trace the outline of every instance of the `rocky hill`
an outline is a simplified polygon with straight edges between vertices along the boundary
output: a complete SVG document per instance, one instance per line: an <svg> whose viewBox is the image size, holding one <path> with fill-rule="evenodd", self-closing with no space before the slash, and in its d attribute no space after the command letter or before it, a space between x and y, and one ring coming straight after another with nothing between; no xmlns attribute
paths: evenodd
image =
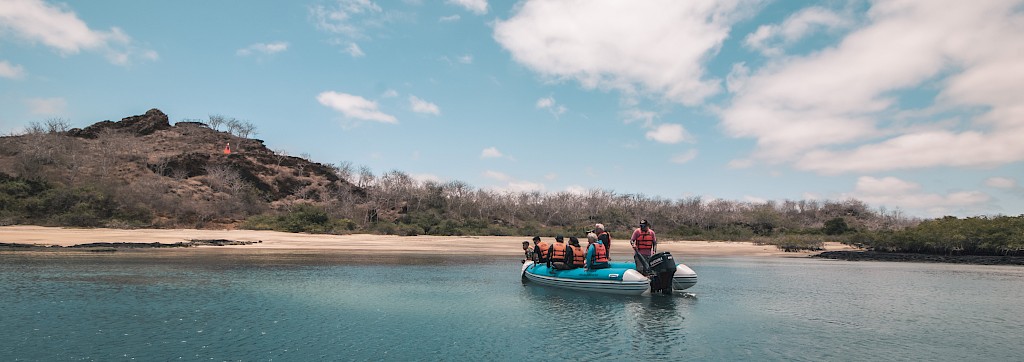
<svg viewBox="0 0 1024 362"><path fill-rule="evenodd" d="M122 211L147 212L163 226L211 223L230 225L248 216L276 209L285 209L299 203L321 203L365 192L339 177L336 168L297 157L276 153L265 146L262 141L214 129L201 122L181 122L171 125L168 116L156 108L141 115L126 117L119 121L102 121L81 129L67 129L66 123L55 121L33 125L23 134L0 137L0 177L45 183L51 186L93 190L121 206Z"/></svg>

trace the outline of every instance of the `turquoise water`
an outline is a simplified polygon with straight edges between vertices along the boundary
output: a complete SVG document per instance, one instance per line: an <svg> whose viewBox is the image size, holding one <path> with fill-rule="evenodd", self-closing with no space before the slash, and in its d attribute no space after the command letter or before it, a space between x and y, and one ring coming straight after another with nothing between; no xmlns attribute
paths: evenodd
<svg viewBox="0 0 1024 362"><path fill-rule="evenodd" d="M631 297L589 294L521 284L517 259L416 259L416 265L402 265L389 258L368 262L352 259L269 259L251 256L153 258L153 254L52 256L24 253L0 254L0 354L3 360L75 361L164 360L509 360L513 359L628 360L663 359L715 360L1020 360L1024 353L1020 335L1024 322L1024 268L904 263L848 262L804 259L683 258L699 274L700 282L683 296Z"/></svg>

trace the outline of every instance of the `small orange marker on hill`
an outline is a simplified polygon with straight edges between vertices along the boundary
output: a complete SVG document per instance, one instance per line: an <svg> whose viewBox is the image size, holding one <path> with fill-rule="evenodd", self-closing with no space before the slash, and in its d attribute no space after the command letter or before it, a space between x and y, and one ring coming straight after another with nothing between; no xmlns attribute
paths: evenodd
<svg viewBox="0 0 1024 362"><path fill-rule="evenodd" d="M231 154L230 145L230 143L227 143L223 151L224 154Z"/></svg>

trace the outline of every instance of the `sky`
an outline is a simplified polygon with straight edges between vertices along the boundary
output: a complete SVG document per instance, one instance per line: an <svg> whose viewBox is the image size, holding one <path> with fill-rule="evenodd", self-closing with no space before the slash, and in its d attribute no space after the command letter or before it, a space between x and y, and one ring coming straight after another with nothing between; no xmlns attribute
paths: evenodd
<svg viewBox="0 0 1024 362"><path fill-rule="evenodd" d="M903 1L761 1L755 0L659 1L328 0L322 1L108 1L0 0L0 134L16 134L31 123L63 118L76 128L160 109L174 122L206 119L215 114L251 122L268 148L330 164L348 163L381 174L397 169L423 181L463 181L476 188L505 192L582 193L594 189L668 199L699 198L756 202L792 200L860 200L877 209L918 217L1024 214L1024 1L953 0Z"/></svg>

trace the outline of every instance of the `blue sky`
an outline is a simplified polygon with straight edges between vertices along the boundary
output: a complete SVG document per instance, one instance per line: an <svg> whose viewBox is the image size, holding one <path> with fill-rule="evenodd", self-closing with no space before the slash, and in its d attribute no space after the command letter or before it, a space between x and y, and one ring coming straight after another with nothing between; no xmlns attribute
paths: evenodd
<svg viewBox="0 0 1024 362"><path fill-rule="evenodd" d="M580 192L595 189L673 199L688 197L747 201L856 198L872 205L920 217L1024 214L1024 1L537 1L503 2L479 0L435 1L86 1L0 0L0 133L17 133L30 122L62 117L78 127L161 109L175 122L218 114L252 122L268 147L324 163L348 162L381 173L399 169L421 180L462 180L478 188L502 191Z"/></svg>

